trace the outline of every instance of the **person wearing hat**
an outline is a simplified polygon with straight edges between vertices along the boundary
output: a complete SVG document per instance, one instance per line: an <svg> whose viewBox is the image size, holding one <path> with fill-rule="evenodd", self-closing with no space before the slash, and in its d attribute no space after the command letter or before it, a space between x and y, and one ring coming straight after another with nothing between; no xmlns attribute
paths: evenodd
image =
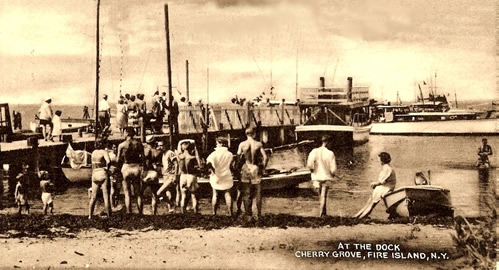
<svg viewBox="0 0 499 270"><path fill-rule="evenodd" d="M157 196L156 194L159 188L159 175L160 165L162 161L162 151L159 150L153 147L154 142L154 138L151 134L146 137L146 143L144 146L144 161L145 159L144 171L142 179L141 188L140 192L142 197L144 195L144 191L149 187L151 191L152 198L151 200L152 214L156 216L157 208Z"/></svg>
<svg viewBox="0 0 499 270"><path fill-rule="evenodd" d="M24 207L26 212L29 216L30 212L30 206L28 200L28 192L27 187L25 184L25 177L23 173L19 173L16 178L17 182L17 184L15 188L15 201L18 207L18 214L20 215L22 214L22 210Z"/></svg>
<svg viewBox="0 0 499 270"><path fill-rule="evenodd" d="M319 200L320 204L319 211L319 217L327 216L327 194L329 189L332 185L332 181L334 180L337 167L334 152L328 149L327 145L329 141L329 137L324 134L321 138L321 146L312 150L309 155L307 161L307 166L312 172L311 178L313 182L314 187L317 189L320 196Z"/></svg>
<svg viewBox="0 0 499 270"><path fill-rule="evenodd" d="M45 142L49 140L53 141L52 137L52 133L51 131L53 128L52 120L53 116L53 111L51 105L50 106L51 102L52 101L50 97L46 97L39 110L39 115L40 125L42 128L42 134L44 138Z"/></svg>
<svg viewBox="0 0 499 270"><path fill-rule="evenodd" d="M390 154L386 152L382 152L377 156L379 156L382 168L377 181L371 183L371 187L373 190L372 196L368 200L367 204L353 217L361 219L368 216L372 211L380 200L384 196L388 193L394 190L396 182L396 175L394 170L390 165L391 159Z"/></svg>
<svg viewBox="0 0 499 270"><path fill-rule="evenodd" d="M136 133L133 127L128 127L126 140L118 145L118 159L123 165L121 170L123 178L123 189L125 196L125 205L128 214L132 213L131 206L131 187L137 196L137 202L139 214L142 214L142 195L140 191L141 189L141 179L144 161L144 148L141 142L134 137Z"/></svg>
<svg viewBox="0 0 499 270"><path fill-rule="evenodd" d="M109 104L107 100L108 98L107 94L103 94L103 99L99 101L98 111L99 125L101 131L102 131L110 127L111 109Z"/></svg>

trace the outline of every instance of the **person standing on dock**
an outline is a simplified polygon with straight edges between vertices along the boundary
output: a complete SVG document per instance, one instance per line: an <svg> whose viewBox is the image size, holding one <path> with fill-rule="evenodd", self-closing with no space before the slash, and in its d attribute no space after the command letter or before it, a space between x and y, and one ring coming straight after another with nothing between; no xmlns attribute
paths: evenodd
<svg viewBox="0 0 499 270"><path fill-rule="evenodd" d="M141 182L144 160L144 149L141 142L134 137L136 133L133 127L127 127L127 139L118 146L118 155L119 161L123 163L122 170L123 180L123 190L125 194L125 204L128 214L132 213L131 206L131 193L134 193L137 197L137 202L139 214L142 214L143 206L142 208Z"/></svg>
<svg viewBox="0 0 499 270"><path fill-rule="evenodd" d="M102 131L106 130L110 127L111 109L107 100L108 98L107 94L103 94L103 99L99 101L98 114L100 130Z"/></svg>
<svg viewBox="0 0 499 270"><path fill-rule="evenodd" d="M92 218L95 207L98 191L101 188L104 200L105 209L108 217L110 217L111 213L111 207L109 201L109 193L108 188L109 174L108 174L111 161L107 150L104 149L104 142L100 141L96 141L95 146L95 150L91 153L92 173L92 191L90 200L89 205L89 219Z"/></svg>
<svg viewBox="0 0 499 270"><path fill-rule="evenodd" d="M482 144L478 149L478 155L479 157L477 162L476 165L478 167L481 165L483 165L487 167L487 168L491 166L490 165L489 156L493 155L492 147L489 144L488 146L488 142L487 138L483 138L482 140Z"/></svg>
<svg viewBox="0 0 499 270"><path fill-rule="evenodd" d="M372 196L369 199L365 206L355 215L352 217L361 219L368 216L372 211L383 196L390 192L394 190L396 183L396 175L394 170L390 165L391 159L390 154L386 152L380 152L379 156L382 168L377 181L371 183L371 187L373 190Z"/></svg>
<svg viewBox="0 0 499 270"><path fill-rule="evenodd" d="M213 215L216 215L218 208L219 200L219 196L222 192L225 198L226 204L228 210L229 216L232 216L232 200L230 192L233 185L233 177L231 171L231 167L233 156L227 147L228 143L227 139L223 137L218 137L216 140L216 146L215 151L210 154L207 159L207 165L211 172L210 179L210 184L213 190L212 205Z"/></svg>
<svg viewBox="0 0 499 270"><path fill-rule="evenodd" d="M128 118L127 113L128 115L128 109L126 104L124 104L124 100L123 99L119 99L117 104L116 107L117 112L116 115L116 125L119 130L120 130L120 134L123 135L125 131L128 126Z"/></svg>
<svg viewBox="0 0 499 270"><path fill-rule="evenodd" d="M51 131L53 127L52 125L53 111L51 105L52 101L50 97L46 97L45 100L41 106L39 110L39 113L40 125L42 128L42 134L44 138L45 141L52 140L52 135Z"/></svg>
<svg viewBox="0 0 499 270"><path fill-rule="evenodd" d="M237 155L240 163L244 162L241 168L241 177L240 190L246 214L248 217L252 217L252 212L253 198L255 198L257 211L257 217L260 218L262 210L261 184L261 176L268 162L267 156L263 148L263 144L261 142L254 140L255 134L254 128L246 128L245 134L246 132L247 139L239 144Z"/></svg>
<svg viewBox="0 0 499 270"><path fill-rule="evenodd" d="M62 113L60 110L56 110L55 114L52 120L53 128L52 133L52 137L56 136L59 142L62 141L62 136L61 117Z"/></svg>
<svg viewBox="0 0 499 270"><path fill-rule="evenodd" d="M174 131L174 134L176 135L180 134L179 133L178 127L179 128L178 122L179 110L179 106L176 100L175 100L172 95L172 107L170 111L172 123Z"/></svg>
<svg viewBox="0 0 499 270"><path fill-rule="evenodd" d="M88 106L84 106L83 109L83 119L90 119L89 110Z"/></svg>
<svg viewBox="0 0 499 270"><path fill-rule="evenodd" d="M156 215L157 211L157 192L159 188L159 175L160 165L162 161L162 151L158 150L153 147L154 142L154 138L151 134L146 137L146 143L144 146L144 160L145 158L144 174L142 178L142 187L140 191L142 197L144 195L144 191L149 187L151 192L152 198L151 202L152 212L153 215Z"/></svg>
<svg viewBox="0 0 499 270"><path fill-rule="evenodd" d="M332 186L332 182L335 177L335 173L337 168L336 163L334 152L327 148L329 140L329 136L323 135L321 138L321 146L312 150L309 155L307 161L307 166L312 172L311 178L313 182L314 187L319 191L320 197L319 217L327 216L327 196L329 188Z"/></svg>

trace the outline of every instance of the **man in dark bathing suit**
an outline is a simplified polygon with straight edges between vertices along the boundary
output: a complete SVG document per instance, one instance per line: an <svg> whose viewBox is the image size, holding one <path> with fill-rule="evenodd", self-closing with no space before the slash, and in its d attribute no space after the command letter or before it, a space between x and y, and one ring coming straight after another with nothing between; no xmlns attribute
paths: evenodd
<svg viewBox="0 0 499 270"><path fill-rule="evenodd" d="M131 192L137 196L137 202L139 215L143 213L141 186L141 179L144 161L144 149L141 142L134 138L136 132L132 126L127 129L127 137L125 141L118 146L118 160L123 163L122 170L123 180L123 188L125 196L125 205L128 214L132 213L131 206Z"/></svg>
<svg viewBox="0 0 499 270"><path fill-rule="evenodd" d="M106 212L109 218L111 214L111 209L109 201L108 183L109 179L109 174L108 174L110 162L110 158L108 153L105 149L103 142L97 141L95 144L95 149L92 153L91 157L92 163L92 192L89 204L89 219L92 218L95 207L97 197L98 189L102 187L102 190Z"/></svg>
<svg viewBox="0 0 499 270"><path fill-rule="evenodd" d="M259 142L254 139L255 133L253 128L248 128L246 131L247 140L240 143L237 154L239 160L244 161L241 170L241 175L240 188L245 210L247 216L252 217L252 209L253 197L256 201L257 217L261 217L262 200L261 195L261 176L263 171L267 164L268 159L261 142Z"/></svg>

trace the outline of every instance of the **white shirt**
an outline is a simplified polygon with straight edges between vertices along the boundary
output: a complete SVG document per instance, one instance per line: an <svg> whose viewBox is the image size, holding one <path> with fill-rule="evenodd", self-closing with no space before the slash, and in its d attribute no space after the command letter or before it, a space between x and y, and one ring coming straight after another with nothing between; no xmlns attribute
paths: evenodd
<svg viewBox="0 0 499 270"><path fill-rule="evenodd" d="M108 101L103 99L99 101L99 110L97 111L101 112L105 112L109 111L110 107L108 102L106 102Z"/></svg>
<svg viewBox="0 0 499 270"><path fill-rule="evenodd" d="M40 119L47 120L51 120L53 116L53 112L50 104L46 102L44 102L41 106L39 110L40 115L39 116Z"/></svg>
<svg viewBox="0 0 499 270"><path fill-rule="evenodd" d="M209 155L207 159L207 163L209 163L215 168L215 173L210 175L210 183L213 188L217 190L225 190L230 189L233 185L233 178L230 169L230 167L233 157L232 153L228 151L227 147L216 147L214 152Z"/></svg>
<svg viewBox="0 0 499 270"><path fill-rule="evenodd" d="M335 157L334 153L325 147L321 146L323 147L316 148L311 151L308 157L307 163L307 167L313 171L310 179L320 181L331 180L334 178L334 174L336 170L336 164Z"/></svg>
<svg viewBox="0 0 499 270"><path fill-rule="evenodd" d="M382 167L382 169L378 177L378 182L383 185L389 187L393 190L395 186L396 182L396 177L395 173L393 169L390 165L386 164L385 163Z"/></svg>

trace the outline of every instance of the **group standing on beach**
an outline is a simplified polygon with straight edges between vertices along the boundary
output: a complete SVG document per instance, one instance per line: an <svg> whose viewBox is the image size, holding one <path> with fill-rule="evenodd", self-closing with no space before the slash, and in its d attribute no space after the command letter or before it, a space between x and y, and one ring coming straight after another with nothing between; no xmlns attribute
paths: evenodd
<svg viewBox="0 0 499 270"><path fill-rule="evenodd" d="M179 206L182 213L186 212L189 199L192 203L192 210L197 214L199 197L197 177L200 170L204 165L199 156L194 140L186 139L179 142L177 151L164 150L162 141L157 142L156 147L154 139L151 135L147 136L145 145L135 138L135 130L129 126L126 131L126 139L118 147L114 160L110 156L113 152L103 141L98 141L92 155L92 192L89 204L89 218L92 218L98 191L102 190L106 212L110 216L113 203L113 199L108 188L108 181L118 182L121 178L125 200L126 213L132 213L132 199L136 199L139 214L143 213L143 199L145 189L150 188L152 197L151 207L153 216L157 213L158 200L165 191L169 212L173 212L175 205ZM251 218L253 201L256 199L257 217L261 216L261 209L262 203L260 182L262 173L267 163L267 158L262 144L254 139L254 130L250 128L246 130L247 140L240 144L235 161L227 148L227 139L222 137L217 138L217 146L207 159L206 166L211 171L210 181L213 191L212 205L213 215L217 213L219 201L219 195L224 195L229 215L232 215L232 198L230 192L234 184L233 175L234 170L241 170L241 182L238 188L236 201L238 216L241 212L241 204L244 204L245 213ZM179 199L173 199L172 193L176 193ZM121 166L121 176L117 175Z"/></svg>

